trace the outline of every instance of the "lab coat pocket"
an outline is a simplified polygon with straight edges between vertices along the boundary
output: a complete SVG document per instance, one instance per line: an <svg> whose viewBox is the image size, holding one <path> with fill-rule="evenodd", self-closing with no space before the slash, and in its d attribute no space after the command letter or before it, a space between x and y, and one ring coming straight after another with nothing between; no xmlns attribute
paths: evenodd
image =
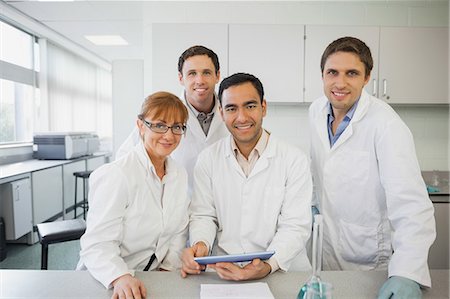
<svg viewBox="0 0 450 299"><path fill-rule="evenodd" d="M341 220L340 222L339 243L339 250L342 257L347 262L359 265L363 265L375 268L377 259L378 246L377 227L363 226Z"/></svg>

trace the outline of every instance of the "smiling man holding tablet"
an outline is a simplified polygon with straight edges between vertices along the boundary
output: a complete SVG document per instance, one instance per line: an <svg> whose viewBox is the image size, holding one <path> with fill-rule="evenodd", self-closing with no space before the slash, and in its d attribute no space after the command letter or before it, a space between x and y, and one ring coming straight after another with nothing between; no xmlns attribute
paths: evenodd
<svg viewBox="0 0 450 299"><path fill-rule="evenodd" d="M183 250L181 275L185 277L189 274L200 274L205 264L214 269L222 279L231 280L259 279L279 269L285 271L292 269L299 271L308 271L311 267L306 252L305 245L310 233L311 225L311 206L312 185L307 156L298 149L279 140L262 128L262 121L266 113L263 87L259 79L250 74L238 73L224 79L219 88L220 113L232 136L224 138L206 149L199 155L194 172L194 188L190 211L190 222L189 226L191 247ZM196 262L193 258L211 255L239 255L214 257ZM243 267L232 262L251 261ZM260 255L263 251L274 251L274 255ZM248 257L248 253L257 255Z"/></svg>

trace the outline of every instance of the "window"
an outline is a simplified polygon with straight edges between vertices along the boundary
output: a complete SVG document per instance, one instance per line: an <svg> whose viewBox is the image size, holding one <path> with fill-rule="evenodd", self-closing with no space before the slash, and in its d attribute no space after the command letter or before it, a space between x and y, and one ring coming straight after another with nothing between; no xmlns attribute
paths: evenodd
<svg viewBox="0 0 450 299"><path fill-rule="evenodd" d="M0 128L0 145L5 144L28 142L32 142L33 128L33 118L36 74L34 69L35 61L34 54L35 56L34 37L26 33L1 21L0 22Z"/></svg>
<svg viewBox="0 0 450 299"><path fill-rule="evenodd" d="M33 130L32 119L33 121L33 104L30 105L30 101L33 97L33 87L29 85L8 80L0 79L0 144L5 143L10 143L16 141L31 141Z"/></svg>
<svg viewBox="0 0 450 299"><path fill-rule="evenodd" d="M111 72L43 38L39 38L39 44L35 37L0 20L0 145L18 145L22 143L32 143L34 132L95 132L100 136L102 150L111 150L112 128L112 83Z"/></svg>

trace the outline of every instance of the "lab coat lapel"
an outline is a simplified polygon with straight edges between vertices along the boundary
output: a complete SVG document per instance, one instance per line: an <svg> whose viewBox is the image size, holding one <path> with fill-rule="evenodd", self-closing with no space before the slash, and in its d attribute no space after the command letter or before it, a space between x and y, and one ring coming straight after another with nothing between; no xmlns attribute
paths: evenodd
<svg viewBox="0 0 450 299"><path fill-rule="evenodd" d="M328 119L327 120L328 110L328 99L324 98L327 100L323 100L323 105L320 112L318 115L317 119L315 121L317 125L318 130L317 134L318 134L321 141L324 149L328 151L330 150L330 143L328 135L328 123L327 125Z"/></svg>
<svg viewBox="0 0 450 299"><path fill-rule="evenodd" d="M233 138L232 135L228 136L230 137L223 140L224 151L226 156L227 162L233 170L237 172L240 176L244 178L246 177L241 167L238 162L231 146L232 139L230 138Z"/></svg>
<svg viewBox="0 0 450 299"><path fill-rule="evenodd" d="M148 188L152 194L152 198L155 202L157 207L162 210L160 199L154 192L154 188L151 183L150 180L151 180L153 175L152 170L154 167L148 155L142 142L141 140L140 142L138 152L138 156L141 163L144 169L145 173L145 178L144 180L147 185Z"/></svg>
<svg viewBox="0 0 450 299"><path fill-rule="evenodd" d="M369 103L368 99L369 95L363 90L359 101L352 119L347 127L336 142L331 149L331 151L334 151L347 141L352 135L353 133L353 128L354 124L358 122L365 114L367 111Z"/></svg>
<svg viewBox="0 0 450 299"><path fill-rule="evenodd" d="M275 152L275 145L273 141L272 142L273 137L269 136L268 144L267 144L266 148L263 153L259 158L250 174L249 175L249 179L255 176L259 173L265 170L265 169L269 167L270 159L274 156Z"/></svg>
<svg viewBox="0 0 450 299"><path fill-rule="evenodd" d="M216 100L214 116L213 116L211 124L209 130L208 135L206 138L207 141L212 138L214 138L214 135L219 129L222 125L223 120L220 114L219 105L218 101Z"/></svg>
<svg viewBox="0 0 450 299"><path fill-rule="evenodd" d="M188 111L189 117L187 124L187 128L188 132L187 134L191 134L197 137L196 139L200 138L200 139L205 141L206 137L198 121L196 116L192 110L188 107L187 101L183 96L183 100L186 107Z"/></svg>

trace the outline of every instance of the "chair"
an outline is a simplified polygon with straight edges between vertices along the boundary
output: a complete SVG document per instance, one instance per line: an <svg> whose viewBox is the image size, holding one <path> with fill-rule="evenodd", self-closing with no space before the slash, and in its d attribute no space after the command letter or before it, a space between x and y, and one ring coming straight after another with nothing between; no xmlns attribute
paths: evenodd
<svg viewBox="0 0 450 299"><path fill-rule="evenodd" d="M80 238L84 233L86 229L86 222L82 219L74 219L70 220L67 220L51 222L37 224L37 231L42 250L41 255L41 270L47 270L48 260L48 245L51 244L58 243L80 239Z"/></svg>
<svg viewBox="0 0 450 299"><path fill-rule="evenodd" d="M87 189L88 185L85 183L88 181L89 177L92 172L93 171L90 170L86 171L74 172L73 174L75 177L75 189L74 210L74 218L77 218L77 182L80 177L83 181L83 203L82 201L81 206L83 209L83 219L86 219L86 212L88 208L87 193Z"/></svg>

